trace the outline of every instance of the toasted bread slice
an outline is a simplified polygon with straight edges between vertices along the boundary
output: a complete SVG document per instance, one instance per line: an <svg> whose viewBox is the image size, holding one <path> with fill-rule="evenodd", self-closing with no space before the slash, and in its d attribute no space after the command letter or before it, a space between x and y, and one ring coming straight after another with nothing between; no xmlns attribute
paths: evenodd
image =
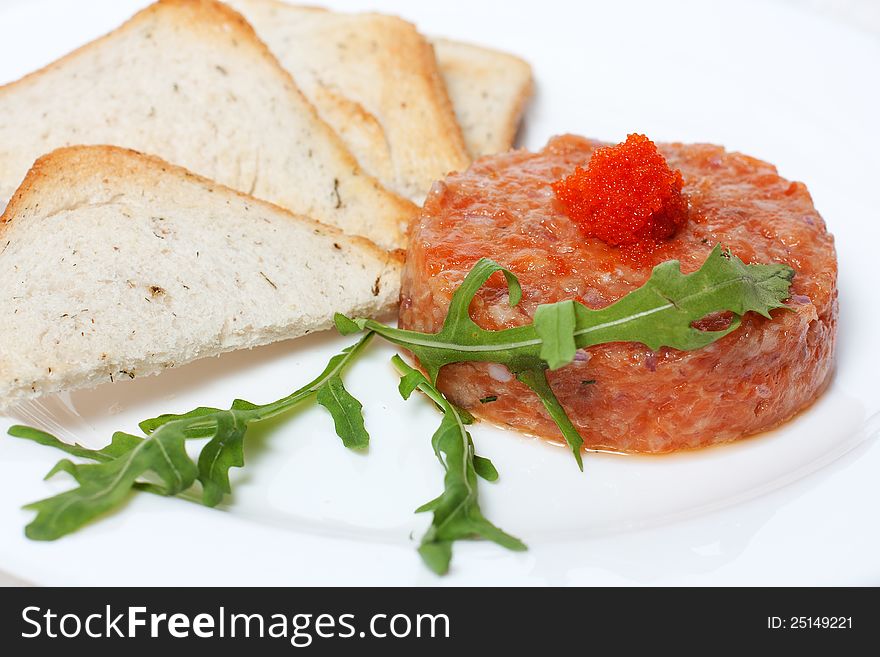
<svg viewBox="0 0 880 657"><path fill-rule="evenodd" d="M63 148L39 159L10 201L0 221L0 375L0 407L43 394L147 375L204 357L299 336L331 327L335 311L355 316L377 315L394 309L398 298L401 258L367 241L240 193L151 156L107 145Z"/></svg>
<svg viewBox="0 0 880 657"><path fill-rule="evenodd" d="M513 55L447 39L435 39L432 44L470 154L473 158L509 150L513 145L517 130L526 105L533 92L532 73L528 63Z"/></svg>
<svg viewBox="0 0 880 657"><path fill-rule="evenodd" d="M386 248L401 245L401 229L416 209L363 172L337 135L319 117L289 76L239 13L213 0L162 0L139 13L120 28L31 75L0 88L0 197L8 198L37 157L57 147L76 144L113 144L151 153L234 188L343 229L347 233L365 235Z"/></svg>
<svg viewBox="0 0 880 657"><path fill-rule="evenodd" d="M433 182L450 172L467 168L469 157L430 44L417 31L413 25L397 17L374 14L348 14L288 5L278 0L227 0L247 19L293 77L324 119L341 135L364 168L391 189L420 203Z"/></svg>

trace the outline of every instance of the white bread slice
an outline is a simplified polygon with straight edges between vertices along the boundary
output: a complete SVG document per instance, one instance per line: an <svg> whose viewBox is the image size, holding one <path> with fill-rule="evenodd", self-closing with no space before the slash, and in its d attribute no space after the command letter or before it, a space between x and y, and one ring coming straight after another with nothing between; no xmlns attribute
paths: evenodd
<svg viewBox="0 0 880 657"><path fill-rule="evenodd" d="M0 222L0 408L44 394L155 373L196 359L291 338L330 327L334 311L356 316L374 316L392 310L398 299L401 254L385 252L369 242L237 192L151 156L107 145L63 148L39 159L10 201Z"/></svg>
<svg viewBox="0 0 880 657"><path fill-rule="evenodd" d="M0 197L8 198L37 157L58 147L77 144L112 144L154 154L231 187L340 228L348 233L366 235L385 248L402 245L402 228L416 209L363 172L336 134L319 118L293 81L239 13L213 0L162 0L137 14L120 28L31 75L0 88Z"/></svg>
<svg viewBox="0 0 880 657"><path fill-rule="evenodd" d="M470 154L474 158L509 150L513 145L519 123L527 103L533 92L531 65L521 59L509 54L447 39L437 39L433 41L438 63L443 76Z"/></svg>
<svg viewBox="0 0 880 657"><path fill-rule="evenodd" d="M349 14L304 7L294 7L278 0L226 0L249 21L326 121L338 132L364 168L393 190L420 204L434 181L469 165L470 160L431 47L413 25L397 17L374 14Z"/></svg>

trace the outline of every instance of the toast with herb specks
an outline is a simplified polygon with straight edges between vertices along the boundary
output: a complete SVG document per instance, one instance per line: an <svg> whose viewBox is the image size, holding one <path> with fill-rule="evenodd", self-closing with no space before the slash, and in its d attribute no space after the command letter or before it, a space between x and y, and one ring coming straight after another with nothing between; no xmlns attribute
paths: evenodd
<svg viewBox="0 0 880 657"><path fill-rule="evenodd" d="M333 130L322 121L286 71L238 13L214 0L161 0L142 11L118 29L17 82L0 87L0 198L7 199L37 157L58 147L79 144L112 144L154 154L235 189L338 227L348 233L368 236L386 249L402 245L403 229L416 208L365 173Z"/></svg>
<svg viewBox="0 0 880 657"><path fill-rule="evenodd" d="M354 316L376 316L392 310L398 301L401 261L399 254L386 252L369 242L243 194L151 156L107 145L63 148L38 159L0 218L0 363L0 408L44 394L155 373L196 359L291 338L331 327L335 311Z"/></svg>

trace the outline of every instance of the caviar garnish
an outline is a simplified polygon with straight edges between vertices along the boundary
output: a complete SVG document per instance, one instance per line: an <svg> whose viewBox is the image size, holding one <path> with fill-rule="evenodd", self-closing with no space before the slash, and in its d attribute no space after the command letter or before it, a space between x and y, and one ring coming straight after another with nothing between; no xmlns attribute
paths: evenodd
<svg viewBox="0 0 880 657"><path fill-rule="evenodd" d="M630 134L624 143L596 149L585 168L579 167L570 175L552 184L555 195L565 208L569 217L578 224L585 236L598 238L615 247L636 247L636 251L649 252L661 242L672 237L687 220L687 199L682 193L682 176L679 170L672 170L653 142L642 134Z"/></svg>

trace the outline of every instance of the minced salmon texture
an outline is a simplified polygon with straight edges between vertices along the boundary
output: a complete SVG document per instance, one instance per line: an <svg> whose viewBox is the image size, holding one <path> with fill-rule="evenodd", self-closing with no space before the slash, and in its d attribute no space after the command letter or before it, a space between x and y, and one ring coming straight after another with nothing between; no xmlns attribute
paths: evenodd
<svg viewBox="0 0 880 657"><path fill-rule="evenodd" d="M401 296L400 327L434 333L441 328L453 292L480 257L490 257L517 275L523 287L523 301L510 308L503 276L493 276L471 304L471 316L483 328L496 330L530 323L537 305L571 299L599 309L644 284L657 263L676 258L686 274L698 269L717 242L747 263L786 263L796 271L788 310L774 310L772 321L749 313L737 331L705 348L688 352L666 349L654 352L637 343L613 343L579 350L573 363L548 374L551 386L590 449L659 453L729 441L775 427L811 403L824 390L832 371L837 323L837 266L833 240L803 184L782 179L771 164L712 145L659 144L671 170L682 172L682 197L688 201L687 218L670 237L636 259L598 237L589 237L553 191L553 184L587 167L594 151L606 144L570 135L555 138L539 153L516 151L480 159L467 170L434 184L419 218L412 225ZM486 420L561 442L561 434L533 392L517 381L505 367L487 363L465 363L444 366L437 385L456 403Z"/></svg>

